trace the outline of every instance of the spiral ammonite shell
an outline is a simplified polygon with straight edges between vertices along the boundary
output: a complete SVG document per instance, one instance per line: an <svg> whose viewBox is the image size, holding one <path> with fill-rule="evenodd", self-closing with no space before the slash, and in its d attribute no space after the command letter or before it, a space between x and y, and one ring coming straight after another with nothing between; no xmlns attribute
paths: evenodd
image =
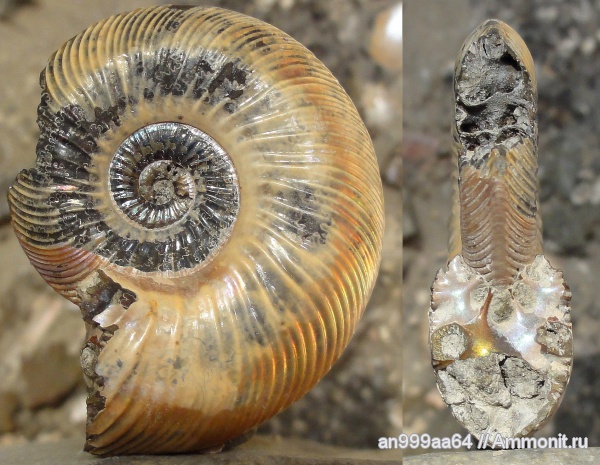
<svg viewBox="0 0 600 465"><path fill-rule="evenodd" d="M529 435L548 421L560 403L570 376L572 363L572 334L570 314L570 292L560 271L553 269L542 253L541 222L538 211L537 154L537 92L532 58L524 43L515 31L500 21L490 20L478 27L466 41L458 58L455 71L456 114L454 131L458 181L456 185L448 267L439 271L433 284L429 317L432 360L440 392L456 418L477 438L485 432L510 437Z"/></svg>
<svg viewBox="0 0 600 465"><path fill-rule="evenodd" d="M217 8L166 7L142 9L108 18L71 39L53 55L41 76L42 100L37 114L41 132L35 168L21 172L9 193L13 227L32 264L57 291L80 306L89 332L80 358L89 390L86 450L99 455L182 452L220 447L255 427L303 395L328 371L349 341L372 290L380 258L383 223L381 182L370 138L351 101L327 69L306 49L278 29L246 16Z"/></svg>

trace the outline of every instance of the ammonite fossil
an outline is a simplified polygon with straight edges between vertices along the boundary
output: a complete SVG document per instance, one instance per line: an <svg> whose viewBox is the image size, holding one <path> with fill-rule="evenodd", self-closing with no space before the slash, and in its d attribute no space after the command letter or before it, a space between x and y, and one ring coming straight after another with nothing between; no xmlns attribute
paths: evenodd
<svg viewBox="0 0 600 465"><path fill-rule="evenodd" d="M327 69L306 49L278 29L249 17L219 8L164 7L142 9L108 18L71 39L52 56L41 76L42 98L37 117L41 131L35 168L21 172L9 193L13 227L32 264L55 290L80 306L89 332L80 358L89 390L86 450L99 455L214 450L235 440L303 395L328 371L349 341L372 290L380 258L383 223L381 182L370 138L351 101Z"/></svg>
<svg viewBox="0 0 600 465"><path fill-rule="evenodd" d="M433 365L439 390L458 421L477 437L485 432L510 437L526 435L541 427L552 415L559 404L569 379L572 365L572 332L570 316L570 292L560 272L552 268L542 253L541 222L538 210L536 85L532 58L524 43L515 31L500 21L490 20L478 27L466 41L458 58L455 71L456 116L454 129L458 178L453 215L448 268L439 271L433 284L430 317L430 340Z"/></svg>

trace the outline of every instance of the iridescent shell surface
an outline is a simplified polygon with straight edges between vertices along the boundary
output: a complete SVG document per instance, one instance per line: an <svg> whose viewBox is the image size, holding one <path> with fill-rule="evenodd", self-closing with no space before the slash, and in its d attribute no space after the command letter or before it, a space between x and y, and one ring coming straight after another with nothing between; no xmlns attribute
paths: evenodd
<svg viewBox="0 0 600 465"><path fill-rule="evenodd" d="M440 392L456 418L477 437L486 432L511 437L529 435L548 421L560 403L570 376L572 364L572 332L570 316L570 292L560 272L552 268L542 253L541 222L538 211L537 154L537 98L533 61L527 48L516 32L500 21L490 20L478 27L466 41L457 61L455 75L456 116L454 128L457 174L448 267L438 272L432 287L431 309L429 314L432 361Z"/></svg>
<svg viewBox="0 0 600 465"><path fill-rule="evenodd" d="M71 39L52 56L41 76L42 100L37 113L41 132L35 168L21 172L9 193L13 226L29 260L53 288L80 306L89 332L80 358L89 390L86 450L99 455L182 452L219 448L260 424L302 396L328 371L350 340L372 290L380 258L383 223L381 183L371 141L351 101L332 75L309 51L278 29L249 17L218 8L166 7L142 9L108 18Z"/></svg>

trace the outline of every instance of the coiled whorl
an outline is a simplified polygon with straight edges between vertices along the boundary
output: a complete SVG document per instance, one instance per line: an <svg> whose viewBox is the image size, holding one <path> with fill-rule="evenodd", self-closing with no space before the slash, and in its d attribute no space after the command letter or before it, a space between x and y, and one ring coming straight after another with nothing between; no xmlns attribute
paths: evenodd
<svg viewBox="0 0 600 465"><path fill-rule="evenodd" d="M309 51L276 28L246 16L217 8L166 7L142 9L108 18L70 40L53 55L41 77L42 99L37 115L41 131L36 168L21 172L9 193L14 230L34 266L55 289L80 306L89 330L81 360L90 394L88 400L87 450L100 455L181 452L218 447L261 423L306 393L329 369L349 341L372 290L380 258L383 218L381 183L371 141L351 101L328 70Z"/></svg>

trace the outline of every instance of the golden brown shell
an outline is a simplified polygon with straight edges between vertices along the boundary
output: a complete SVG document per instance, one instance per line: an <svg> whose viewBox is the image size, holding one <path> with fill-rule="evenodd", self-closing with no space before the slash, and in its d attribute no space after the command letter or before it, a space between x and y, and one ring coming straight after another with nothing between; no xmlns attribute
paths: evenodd
<svg viewBox="0 0 600 465"><path fill-rule="evenodd" d="M513 437L531 434L547 422L559 405L569 379L572 365L572 335L570 313L570 292L559 270L554 270L542 254L541 222L538 210L537 155L537 103L535 75L531 55L519 35L507 25L497 20L489 20L480 25L465 42L457 61L455 71L456 113L454 131L457 172L448 267L438 272L432 287L431 309L429 314L432 361L440 392L456 418L478 438L484 433Z"/></svg>
<svg viewBox="0 0 600 465"><path fill-rule="evenodd" d="M351 101L331 74L309 51L273 26L221 8L166 7L141 9L107 18L70 40L53 55L41 77L42 99L38 112L41 131L36 168L21 172L9 193L13 226L28 258L52 287L80 306L89 331L81 362L89 389L86 450L99 455L183 452L217 447L243 434L298 399L328 371L349 341L372 290L380 258L383 223L381 183L371 141Z"/></svg>

